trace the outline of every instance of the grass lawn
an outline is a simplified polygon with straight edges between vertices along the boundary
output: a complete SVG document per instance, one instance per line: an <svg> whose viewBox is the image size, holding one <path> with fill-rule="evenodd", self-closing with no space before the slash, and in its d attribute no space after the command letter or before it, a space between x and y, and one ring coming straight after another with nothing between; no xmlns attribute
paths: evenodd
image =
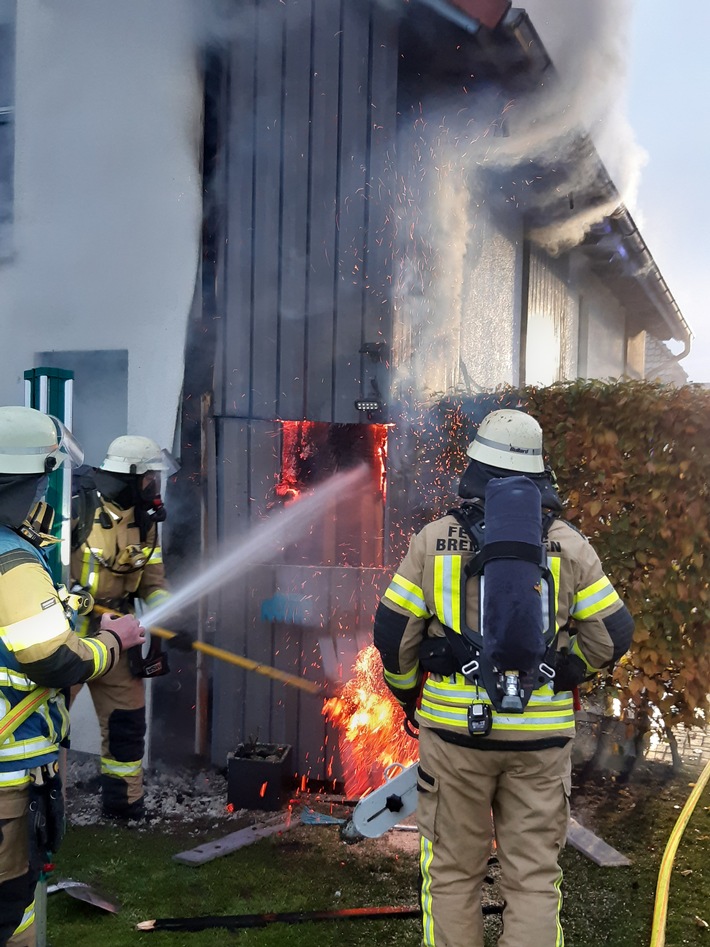
<svg viewBox="0 0 710 947"><path fill-rule="evenodd" d="M417 853L415 833L393 832L381 839L350 845L341 842L337 826L301 825L199 867L180 865L171 856L236 830L233 824L215 828L212 821L203 834L196 836L194 828L171 824L137 830L104 825L70 827L57 861L56 877L72 878L94 886L122 903L122 912L113 916L60 893L49 896L48 940L51 947L120 947L143 944L200 947L237 943L246 947L348 947L356 945L419 947L420 929L417 919L349 920L283 924L233 932L221 929L190 933L134 931L136 922L152 918L317 910L417 903ZM565 892L564 919L567 947L642 947L649 943L658 868L665 845L690 790L693 774L673 781L666 766L643 764L629 786L618 786L609 778L575 789L572 808L579 821L632 859L630 868L600 868L569 846L564 851ZM710 932L696 918L710 922L710 789L706 789L684 834L676 859L670 896L666 946L710 945ZM487 920L490 947L495 943L497 919Z"/></svg>

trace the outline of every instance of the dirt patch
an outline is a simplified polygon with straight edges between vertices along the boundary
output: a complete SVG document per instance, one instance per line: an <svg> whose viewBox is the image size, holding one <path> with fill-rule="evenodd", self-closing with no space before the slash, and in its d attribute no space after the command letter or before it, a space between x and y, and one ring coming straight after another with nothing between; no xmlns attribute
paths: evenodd
<svg viewBox="0 0 710 947"><path fill-rule="evenodd" d="M154 767L144 774L145 819L132 826L150 828L159 825L169 832L171 827L183 829L188 824L195 833L210 830L223 830L226 834L254 821L253 815L247 810L232 810L227 805L227 783L225 774L213 768L194 768L182 769ZM101 806L99 762L96 757L88 757L84 754L75 754L67 753L67 763L64 774L67 818L70 824L80 826L105 824L109 821L102 817Z"/></svg>
<svg viewBox="0 0 710 947"><path fill-rule="evenodd" d="M281 811L265 811L253 809L234 809L227 804L227 772L208 767L198 767L178 769L158 766L144 772L145 818L139 822L129 822L128 826L138 831L151 831L159 827L163 834L185 834L185 828L198 846L205 838L216 839L250 825L284 819L291 812L295 826L302 820L316 833L321 828L314 820L323 819L321 825L340 825L348 820L352 812L352 805L343 804L342 797L319 793L295 792ZM66 789L66 808L68 823L77 826L105 825L110 822L101 815L99 763L97 759L69 751L64 778ZM366 841L384 852L401 853L417 853L418 841L413 818L401 822L408 828L393 830L381 838ZM362 843L352 845L355 853Z"/></svg>
<svg viewBox="0 0 710 947"><path fill-rule="evenodd" d="M243 809L233 810L227 803L227 773L214 768L196 766L192 768L154 767L145 773L146 818L139 823L128 823L138 831L150 831L159 827L163 833L173 833L195 838L195 844L227 835L249 825L281 819L291 811L296 825L302 820L316 832L320 829L314 821L320 817L324 824L345 823L352 813L352 805L343 803L342 797L316 793L294 793L287 807L278 812ZM574 767L571 803L572 815L584 826L594 831L599 824L608 824L610 815L618 822L642 809L649 799L661 797L680 804L687 798L689 774L676 777L668 764L643 761L636 766L630 779L620 782L618 774L587 770L584 766ZM101 813L98 759L69 751L65 773L67 817L70 824L81 826L107 824ZM416 855L419 843L413 816L399 823L404 827L390 831L380 838L352 844L353 856L362 845L371 851L376 847L384 854Z"/></svg>
<svg viewBox="0 0 710 947"><path fill-rule="evenodd" d="M671 798L687 796L687 785L690 772L676 775L668 764L648 761L638 763L629 777L620 778L619 773L597 770L589 770L586 766L574 767L571 802L572 814L583 825L593 830L596 823L612 812L622 818L645 804L651 798Z"/></svg>

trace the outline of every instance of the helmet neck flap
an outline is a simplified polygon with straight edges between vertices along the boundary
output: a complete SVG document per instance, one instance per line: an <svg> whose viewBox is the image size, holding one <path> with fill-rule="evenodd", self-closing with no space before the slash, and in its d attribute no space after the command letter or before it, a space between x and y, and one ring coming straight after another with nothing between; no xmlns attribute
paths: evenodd
<svg viewBox="0 0 710 947"><path fill-rule="evenodd" d="M27 517L36 500L44 493L47 481L46 475L42 473L32 474L14 474L0 473L0 523L16 530L20 528Z"/></svg>
<svg viewBox="0 0 710 947"><path fill-rule="evenodd" d="M138 475L127 473L118 473L98 468L95 472L94 477L97 488L103 497L124 511L134 507L139 499L138 483L139 479Z"/></svg>
<svg viewBox="0 0 710 947"><path fill-rule="evenodd" d="M485 496L485 489L488 482L493 479L522 475L517 471L493 467L474 459L470 462L459 483L458 496L465 500L478 499L482 501ZM527 473L523 475L535 483L541 494L542 506L548 509L560 511L564 508L553 480L552 470L547 469L542 473Z"/></svg>

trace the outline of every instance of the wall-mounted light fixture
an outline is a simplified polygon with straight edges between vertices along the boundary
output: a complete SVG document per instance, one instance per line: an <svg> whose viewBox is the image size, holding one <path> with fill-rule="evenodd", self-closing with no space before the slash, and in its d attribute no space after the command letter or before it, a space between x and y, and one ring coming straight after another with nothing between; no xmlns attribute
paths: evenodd
<svg viewBox="0 0 710 947"><path fill-rule="evenodd" d="M384 404L377 400L355 400L355 406L358 411L366 412L369 414L383 410Z"/></svg>
<svg viewBox="0 0 710 947"><path fill-rule="evenodd" d="M368 420L373 420L375 415L378 422L384 421L384 414L386 410L386 405L382 398L376 378L370 378L370 393L367 398L359 399L354 402L356 410L365 413Z"/></svg>

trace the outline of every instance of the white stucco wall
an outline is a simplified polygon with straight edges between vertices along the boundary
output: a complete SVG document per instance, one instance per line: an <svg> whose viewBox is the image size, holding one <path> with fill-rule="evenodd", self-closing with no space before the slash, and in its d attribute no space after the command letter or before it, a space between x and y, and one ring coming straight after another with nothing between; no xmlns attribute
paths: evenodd
<svg viewBox="0 0 710 947"><path fill-rule="evenodd" d="M182 374L185 327L194 291L200 222L199 136L202 100L189 0L20 0L17 16L16 126L14 257L0 266L0 403L24 403L23 371L34 366L35 353L68 350L128 349L128 427L171 446Z"/></svg>
<svg viewBox="0 0 710 947"><path fill-rule="evenodd" d="M0 404L24 403L24 370L34 367L37 352L103 350L128 350L128 431L151 436L162 445L172 446L183 368L185 334L197 273L201 212L200 144L201 87L190 0L20 0L17 15L16 125L14 256L0 265ZM99 733L86 687L72 710L72 747L98 753ZM83 397L81 387L75 386L75 403ZM119 397L126 398L125 381Z"/></svg>

